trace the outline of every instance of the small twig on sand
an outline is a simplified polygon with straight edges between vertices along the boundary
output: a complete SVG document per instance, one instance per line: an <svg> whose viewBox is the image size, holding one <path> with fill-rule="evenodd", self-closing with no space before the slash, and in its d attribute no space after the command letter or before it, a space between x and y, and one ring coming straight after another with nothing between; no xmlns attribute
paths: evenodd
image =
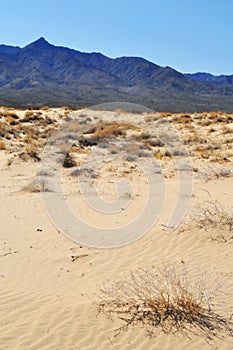
<svg viewBox="0 0 233 350"><path fill-rule="evenodd" d="M84 257L87 257L89 255L87 254L82 254L80 255L71 255L71 261L74 262L74 261Z"/></svg>
<svg viewBox="0 0 233 350"><path fill-rule="evenodd" d="M4 257L8 255L15 254L19 252L19 250L11 252L9 252L3 253L5 254L0 254L0 257Z"/></svg>

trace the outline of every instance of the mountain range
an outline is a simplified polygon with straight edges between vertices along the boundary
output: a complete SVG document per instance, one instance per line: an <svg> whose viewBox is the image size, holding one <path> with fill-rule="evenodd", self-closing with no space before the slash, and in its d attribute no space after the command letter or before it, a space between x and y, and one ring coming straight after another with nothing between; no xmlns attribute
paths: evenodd
<svg viewBox="0 0 233 350"><path fill-rule="evenodd" d="M139 57L131 57L109 58L100 53L85 53L64 47L55 46L49 43L44 38L40 38L34 42L22 48L8 45L0 45L0 105L5 105L24 108L34 107L35 108L47 105L53 107L66 105L72 108L94 105L107 102L130 102L140 104L158 111L185 112L220 110L233 113L233 75L228 76L224 75L216 76L207 73L183 74L169 67L162 67Z"/></svg>

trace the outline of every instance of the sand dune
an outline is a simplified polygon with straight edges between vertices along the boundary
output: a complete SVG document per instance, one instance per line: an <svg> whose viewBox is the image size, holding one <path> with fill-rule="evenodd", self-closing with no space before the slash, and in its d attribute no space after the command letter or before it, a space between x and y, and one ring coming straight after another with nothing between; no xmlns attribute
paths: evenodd
<svg viewBox="0 0 233 350"><path fill-rule="evenodd" d="M175 334L164 334L159 328L156 337L151 339L146 336L146 330L140 323L115 337L114 330L123 323L120 319L109 320L105 314L98 314L96 291L108 279L124 278L132 271L157 265L163 262L184 264L191 273L206 270L210 275L224 280L223 290L226 294L216 297L216 310L228 319L233 315L232 276L233 260L232 256L233 232L229 234L226 227L207 227L201 230L190 223L188 229L183 231L178 228L170 234L166 233L167 220L177 200L179 177L174 166L176 159L167 153L164 146L151 146L142 150L153 153L153 158L160 162L162 171L158 178L166 181L166 196L160 217L153 228L136 240L121 247L105 249L87 246L71 240L60 232L47 215L37 182L37 175L40 170L40 163L34 156L40 156L46 140L42 135L62 124L66 118L81 114L80 119L90 118L92 124L115 120L119 123L126 120L137 128L130 127L121 136L124 140L133 136L146 147L145 141L154 137L136 138L139 133L150 133L152 125L160 120L172 118L188 148L193 169L193 187L191 199L186 218L203 202L217 200L225 207L232 207L233 171L232 161L233 157L232 141L233 129L233 118L228 115L191 115L192 122L188 128L186 122L187 117L180 115L141 115L127 114L122 112L51 110L40 110L39 120L22 123L25 111L2 109L1 122L7 134L11 128L14 134L11 138L1 136L6 149L0 150L0 170L1 174L0 193L1 220L0 241L0 349L17 349L21 350L52 349L79 350L106 349L207 349L211 348L204 338L190 333L190 338L179 332ZM71 172L79 168L92 146L82 148L76 147L70 152L77 165L71 168L62 168L62 182L65 200L72 209L74 213L99 229L111 225L116 228L134 220L135 214L139 215L143 210L147 194L146 181L140 171L132 167L134 160L121 160L117 158L115 162L105 162L105 169L95 178L86 178L91 188L92 181L97 180L98 188L104 199L110 201L116 198L115 182L126 179L136 183L133 194L126 192L126 199L131 202L128 207L115 216L100 214L93 209L87 209L81 195L77 178ZM227 334L221 339L216 339L210 344L219 349L228 350L232 349L232 338ZM25 135L20 135L22 125L38 130L38 136L30 132L30 150L28 140L24 141ZM10 113L17 114L16 125L11 125ZM100 160L105 149L97 146ZM219 240L219 233L226 237L226 241ZM144 155L139 158L146 160L152 158ZM87 193L86 197L91 198L92 194Z"/></svg>

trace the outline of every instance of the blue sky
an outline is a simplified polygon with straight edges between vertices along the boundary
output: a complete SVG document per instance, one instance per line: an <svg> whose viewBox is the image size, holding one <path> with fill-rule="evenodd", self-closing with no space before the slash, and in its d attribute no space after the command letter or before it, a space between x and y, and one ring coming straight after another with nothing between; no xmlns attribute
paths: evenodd
<svg viewBox="0 0 233 350"><path fill-rule="evenodd" d="M22 47L42 36L55 45L65 46L86 52L101 52L110 57L133 56L140 56L162 66L170 66L182 72L191 72L204 71L216 74L233 74L233 0L75 0L0 0L0 43L5 44L17 45Z"/></svg>

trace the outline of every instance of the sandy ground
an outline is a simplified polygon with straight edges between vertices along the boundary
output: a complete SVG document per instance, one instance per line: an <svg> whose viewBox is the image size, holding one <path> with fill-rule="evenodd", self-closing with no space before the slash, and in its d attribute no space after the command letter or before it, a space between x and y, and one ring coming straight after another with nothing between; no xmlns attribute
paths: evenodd
<svg viewBox="0 0 233 350"><path fill-rule="evenodd" d="M189 225L189 229L182 231L176 230L170 234L165 233L165 227L169 214L177 199L177 174L173 174L169 164L169 160L165 160L166 198L164 208L156 225L139 239L122 247L107 249L92 247L71 240L65 236L54 226L47 213L40 192L31 191L31 185L40 169L40 163L31 159L23 160L15 155L19 151L12 149L11 153L6 150L0 151L0 211L1 215L0 250L0 350L13 350L62 349L66 350L119 349L125 350L156 349L212 349L203 337L191 334L189 338L180 332L174 334L165 334L159 330L156 337L151 339L147 337L145 327L139 324L115 336L114 330L123 323L118 319L110 320L105 314L98 314L95 291L107 280L121 278L141 267L146 268L165 262L184 264L191 273L204 270L213 276L222 276L226 282L223 286L224 294L218 298L217 311L229 319L233 313L233 299L232 290L233 284L232 269L233 263L232 248L233 240L225 228L213 228L205 230ZM134 219L135 213L139 215L144 206L146 195L146 179L132 167L131 161L120 164L116 162L108 163L97 178L98 188L104 199L113 200L115 193L112 189L113 182L118 180L117 171L121 172L118 179L127 178L135 183L134 196L128 194L131 204L117 216L100 214L92 209L88 209L82 199L76 179L70 175L71 169L64 169L62 179L65 200L71 207L75 214L98 228L111 226L118 227ZM201 202L218 200L224 207L232 206L233 182L232 169L232 161L228 153L229 161L227 165L228 173L220 171L227 166L220 161L214 163L202 157L192 157L193 166L198 169L193 175L193 190L187 215L191 214ZM231 350L233 345L232 338L227 335L219 339L215 339L211 344L218 349ZM108 119L109 112L98 112L102 119ZM71 256L80 256L73 262ZM222 150L223 156L230 148ZM13 140L11 145L16 146L17 142ZM222 240L222 234L226 239Z"/></svg>

